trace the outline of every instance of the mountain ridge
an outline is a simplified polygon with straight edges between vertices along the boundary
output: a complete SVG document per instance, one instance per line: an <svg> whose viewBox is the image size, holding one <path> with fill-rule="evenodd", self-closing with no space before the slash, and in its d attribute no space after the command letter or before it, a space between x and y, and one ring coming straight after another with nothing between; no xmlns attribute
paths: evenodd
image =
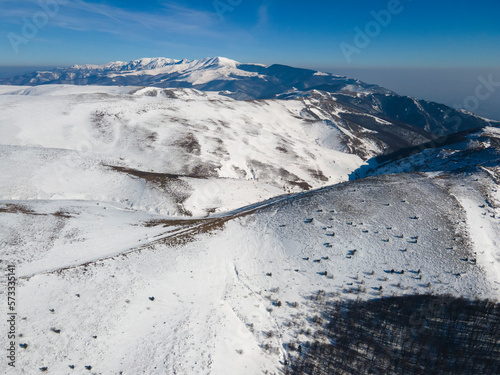
<svg viewBox="0 0 500 375"><path fill-rule="evenodd" d="M44 70L0 80L1 85L34 86L52 84L117 86L143 86L163 88L190 88L203 91L214 91L237 100L288 99L300 96L310 96L315 90L329 95L329 99L349 106L358 111L383 117L390 121L404 123L427 131L438 137L470 129L488 126L499 126L500 122L484 118L462 110L457 110L441 104L400 95L380 86L363 82L359 80L329 73L277 64L267 66L260 64L243 63L223 57L216 57L193 60L157 57L136 59L128 62L118 61L100 65L74 65L68 68L58 68L51 70Z"/></svg>

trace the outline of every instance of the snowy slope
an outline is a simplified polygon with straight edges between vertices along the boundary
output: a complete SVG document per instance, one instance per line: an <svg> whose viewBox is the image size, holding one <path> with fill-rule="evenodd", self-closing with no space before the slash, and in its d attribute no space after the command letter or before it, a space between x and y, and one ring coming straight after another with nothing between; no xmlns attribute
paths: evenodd
<svg viewBox="0 0 500 375"><path fill-rule="evenodd" d="M384 143L383 133L343 119L341 115L349 113L349 109L330 101L326 104L312 97L292 100L238 101L213 93L207 93L189 89L170 89L122 87L56 86L47 85L34 87L0 86L0 164L4 172L0 177L0 199L83 199L121 202L133 207L170 215L188 215L203 216L208 212L225 211L287 192L305 190L343 181L368 158L395 148L394 143ZM382 128L398 129L397 124L383 123ZM425 141L427 137L414 133L415 139ZM372 115L371 122L384 121ZM397 142L401 147L409 142Z"/></svg>
<svg viewBox="0 0 500 375"><path fill-rule="evenodd" d="M441 138L431 142L421 144L415 147L406 148L392 154L376 157L353 173L351 178L355 178L392 173L405 173L418 172L455 174L464 173L471 173L484 170L492 170L493 176L500 163L500 127L486 127L479 130L468 131Z"/></svg>
<svg viewBox="0 0 500 375"><path fill-rule="evenodd" d="M350 169L360 163L360 159L342 152L341 141L322 146L315 143L327 133L334 139L339 130L320 121L309 121L299 116L304 104L298 101L239 102L214 94L182 89L165 92L152 88L139 89L129 88L126 94L114 94L115 88L97 87L93 94L86 94L87 87L82 94L74 93L75 86L56 87L49 93L45 92L48 86L29 90L29 95L22 89L11 95L0 96L2 103L2 144L59 148L88 151L123 159L129 166L158 172L187 175L253 179L261 177L254 163L273 164L272 168L277 169L286 165L289 173L299 176L296 181L309 180L311 168L332 181L338 181Z"/></svg>
<svg viewBox="0 0 500 375"><path fill-rule="evenodd" d="M176 373L180 374L279 373L287 356L287 343L303 343L314 338L315 325L310 319L317 314L316 294L321 290L336 298L377 298L381 296L420 293L448 293L470 297L499 297L499 285L488 256L477 251L475 242L480 234L455 196L464 201L464 195L457 190L450 194L448 181L413 175L392 175L372 178L278 199L225 216L199 221L177 221L127 209L118 205L102 207L90 203L62 202L21 202L25 208L19 209L3 201L1 218L16 228L23 227L24 252L17 252L20 243L2 233L1 243L7 246L9 259L18 262L20 331L28 348L19 353L20 373L32 374L45 365L51 373L71 373L67 365L75 365L75 371L89 364L95 374L155 374ZM493 183L485 174L479 182L470 182L469 189L477 200L483 188ZM58 211L65 212L64 216L53 216Z"/></svg>
<svg viewBox="0 0 500 375"><path fill-rule="evenodd" d="M241 179L231 179L179 177L167 174L146 172L116 166L120 161L93 153L85 153L61 149L20 146L0 146L0 168L3 172L0 176L0 198L8 200L76 200L110 202L117 202L125 205L130 209L139 209L170 216L184 215L204 216L209 213L233 209L283 193L282 189L263 182Z"/></svg>

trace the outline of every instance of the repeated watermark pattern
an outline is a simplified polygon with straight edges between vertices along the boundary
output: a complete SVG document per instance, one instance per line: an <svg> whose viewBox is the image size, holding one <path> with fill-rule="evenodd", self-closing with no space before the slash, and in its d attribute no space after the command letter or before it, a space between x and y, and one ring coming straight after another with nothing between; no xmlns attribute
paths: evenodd
<svg viewBox="0 0 500 375"><path fill-rule="evenodd" d="M40 0L38 3L40 9L33 14L30 18L24 17L22 19L22 24L20 32L8 32L7 37L13 50L16 54L20 52L20 47L27 44L38 35L38 33L48 25L50 19L56 16L60 10L60 6L67 4L70 0Z"/></svg>
<svg viewBox="0 0 500 375"><path fill-rule="evenodd" d="M212 4L221 21L224 21L224 14L232 12L241 4L243 0L214 0Z"/></svg>
<svg viewBox="0 0 500 375"><path fill-rule="evenodd" d="M352 43L344 42L340 43L340 48L348 64L352 62L352 56L355 54L359 54L371 44L372 40L379 36L385 28L389 26L393 19L393 16L401 14L404 9L404 7L400 0L389 0L385 9L379 10L380 11L371 10L370 13L372 20L368 21L362 29L358 26L354 27L355 36L354 37Z"/></svg>
<svg viewBox="0 0 500 375"><path fill-rule="evenodd" d="M470 95L465 98L462 104L455 104L454 107L456 110L464 109L470 112L474 112L479 108L482 101L488 100L500 85L500 81L493 81L493 74L489 74L488 78L484 78L481 74L478 78L479 84L475 87L474 95Z"/></svg>

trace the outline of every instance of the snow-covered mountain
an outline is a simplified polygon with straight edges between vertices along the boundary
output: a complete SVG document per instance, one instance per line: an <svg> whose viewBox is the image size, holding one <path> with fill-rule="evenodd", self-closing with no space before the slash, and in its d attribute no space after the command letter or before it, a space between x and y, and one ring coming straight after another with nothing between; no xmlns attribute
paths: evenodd
<svg viewBox="0 0 500 375"><path fill-rule="evenodd" d="M381 155L372 159L369 164L365 164L352 174L351 179L357 179L362 177L385 174L400 173L413 173L418 172L451 174L474 173L486 170L497 181L500 177L499 173L500 159L500 128L487 127L479 130L466 131L438 139L434 141L416 146L403 149L397 152L386 155Z"/></svg>
<svg viewBox="0 0 500 375"><path fill-rule="evenodd" d="M497 374L500 367L498 322L500 290L500 128L493 122L460 112L449 112L444 106L402 97L383 89L346 78L281 66L250 65L220 58L192 61L149 59L41 73L30 85L0 85L0 264L15 264L17 280L16 369L7 368L6 355L0 356L0 367L14 374L188 374L325 374L325 362L347 362L341 373L431 373L468 373ZM388 310L395 327L388 329L371 311L373 304L415 297L431 298L418 314ZM364 332L356 320L341 334L335 332L331 310L341 303L340 315L349 318L357 307L381 332ZM477 301L477 311L465 314L449 307L466 305L461 298ZM5 296L8 277L0 275L0 295ZM451 134L458 117L466 131ZM110 80L134 81L137 86L120 86ZM75 75L71 85L55 83ZM375 347L385 355L379 358L370 351ZM428 327L435 323L439 328L430 335ZM423 349L433 357L419 356ZM1 329L8 330L6 318Z"/></svg>
<svg viewBox="0 0 500 375"><path fill-rule="evenodd" d="M33 87L0 86L1 165L4 172L0 177L2 199L85 199L127 202L131 207L150 209L170 215L198 215L232 209L280 194L305 190L342 182L367 159L432 139L429 133L405 124L393 123L375 115L364 114L338 103L326 93L313 92L306 97L284 100L237 101L217 93L178 88L170 89L132 87L46 85ZM226 188L231 186L230 194L221 194L221 183Z"/></svg>
<svg viewBox="0 0 500 375"><path fill-rule="evenodd" d="M88 85L109 85L169 87L187 87L205 91L228 91L234 93L240 99L251 99L270 98L277 94L281 94L288 91L307 90L322 85L328 84L336 87L338 91L344 88L360 91L366 90L372 92L390 93L390 92L375 85L368 85L356 80L330 74L280 65L273 65L269 67L257 64L242 64L236 61L221 57L196 60L178 60L162 58L145 58L128 62L113 62L102 65L77 65L67 68L59 68L49 71L41 71L9 79L0 83L18 85L65 84Z"/></svg>
<svg viewBox="0 0 500 375"><path fill-rule="evenodd" d="M309 96L312 89L330 94L329 98L362 112L386 118L388 121L408 124L419 128L438 136L499 123L494 121L490 121L463 111L458 111L444 105L402 96L379 86L362 82L358 80L327 73L275 64L270 66L258 64L246 64L222 57L194 60L179 60L163 58L145 58L128 62L114 62L102 65L77 65L67 68L59 68L48 71L40 71L4 80L0 80L0 84L21 85L61 84L84 85L108 85L194 88L203 91L218 91L239 100L282 98Z"/></svg>

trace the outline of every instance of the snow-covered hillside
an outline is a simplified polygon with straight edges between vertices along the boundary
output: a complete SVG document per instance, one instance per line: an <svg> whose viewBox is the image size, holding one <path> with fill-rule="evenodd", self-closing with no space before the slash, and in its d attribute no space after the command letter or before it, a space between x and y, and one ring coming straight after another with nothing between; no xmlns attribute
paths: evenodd
<svg viewBox="0 0 500 375"><path fill-rule="evenodd" d="M391 154L374 158L369 164L365 164L350 177L357 178L373 175L396 173L426 172L441 173L471 173L487 169L494 177L498 172L498 168L500 164L500 127L486 127L480 130L463 132L439 139L429 143L425 143L415 147L407 148Z"/></svg>
<svg viewBox="0 0 500 375"><path fill-rule="evenodd" d="M29 345L19 353L19 373L32 374L42 367L55 374L71 373L70 364L80 373L88 365L94 374L228 374L279 373L289 358L288 344L303 345L314 338L317 327L312 319L321 310L315 295L325 293L336 299L369 299L395 295L450 293L471 298L500 297L497 270L500 262L493 243L486 247L486 238L498 240L498 218L489 217L499 209L478 208L484 199L481 190L494 184L485 173L477 182L467 179L467 186L450 194L449 185L453 181L413 175L399 175L376 177L273 200L238 212L209 219L181 221L133 210L118 204L97 204L92 202L44 201L2 202L2 243L8 259L18 264L19 289L19 341ZM486 222L495 230L485 231Z"/></svg>
<svg viewBox="0 0 500 375"><path fill-rule="evenodd" d="M363 116L363 121L344 120L351 111L333 100L319 99L315 96L290 100L239 101L218 94L187 89L174 89L48 85L33 87L0 86L0 154L0 164L4 172L0 177L0 198L5 199L83 199L120 202L133 207L170 215L188 215L203 216L208 212L225 211L291 191L300 191L345 181L366 159L392 149L430 139L414 129L403 128L372 115ZM412 134L413 141L403 140L402 134ZM387 141L388 132L394 133L393 140Z"/></svg>
<svg viewBox="0 0 500 375"><path fill-rule="evenodd" d="M324 340L323 321L328 319L324 301L370 301L392 296L441 295L496 301L500 298L500 208L499 129L491 126L438 139L430 131L390 117L375 109L380 97L352 87L337 96L325 90L292 91L270 100L236 100L222 93L183 88L47 85L39 86L0 86L0 264L16 264L17 287L16 368L10 371L1 355L0 367L14 374L167 374L283 374L301 358L308 358L309 343ZM188 65L193 62L149 59L134 63L117 63L105 69L126 74ZM189 77L194 80L207 79L197 66ZM6 295L6 273L0 274L0 295ZM233 63L220 59L217 64L226 67ZM102 67L77 67L91 72ZM7 322L4 318L0 328L7 333Z"/></svg>

